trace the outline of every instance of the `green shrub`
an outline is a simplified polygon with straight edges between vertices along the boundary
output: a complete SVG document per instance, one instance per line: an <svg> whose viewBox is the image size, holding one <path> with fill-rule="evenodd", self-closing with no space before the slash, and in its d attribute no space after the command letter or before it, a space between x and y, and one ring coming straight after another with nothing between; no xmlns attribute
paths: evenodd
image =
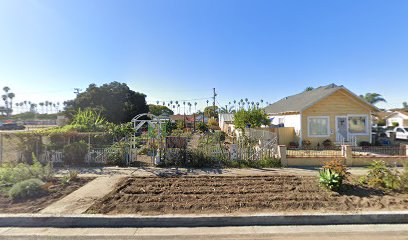
<svg viewBox="0 0 408 240"><path fill-rule="evenodd" d="M199 132L203 133L208 131L208 127L207 124L206 124L203 122L198 122L197 124L197 128L199 131Z"/></svg>
<svg viewBox="0 0 408 240"><path fill-rule="evenodd" d="M37 178L46 181L50 180L53 176L53 172L51 167L49 164L43 165L33 156L33 164L29 164L23 163L15 164L7 163L0 165L0 187L2 186L7 188L18 182L33 178Z"/></svg>
<svg viewBox="0 0 408 240"><path fill-rule="evenodd" d="M75 170L69 170L68 174L64 175L61 179L61 183L64 184L64 185L69 183L78 179L79 172Z"/></svg>
<svg viewBox="0 0 408 240"><path fill-rule="evenodd" d="M64 147L64 163L70 165L81 165L85 162L85 157L88 151L88 144L83 141L79 141L81 142L77 142L69 144Z"/></svg>
<svg viewBox="0 0 408 240"><path fill-rule="evenodd" d="M338 174L343 178L341 179L346 179L349 174L350 176L350 173L349 173L346 165L344 164L343 163L341 159L333 159L333 160L325 162L323 166L323 169L328 169Z"/></svg>
<svg viewBox="0 0 408 240"><path fill-rule="evenodd" d="M336 191L341 188L343 178L337 173L329 169L321 169L319 173L319 181L322 185L328 189L335 191Z"/></svg>
<svg viewBox="0 0 408 240"><path fill-rule="evenodd" d="M403 178L403 174L401 177L398 170L387 167L386 163L383 161L374 161L368 166L369 170L368 174L360 179L361 184L366 184L372 187L377 188L383 188L394 189L396 190L404 187Z"/></svg>
<svg viewBox="0 0 408 240"><path fill-rule="evenodd" d="M107 156L108 160L108 164L111 165L122 166L126 166L127 162L126 161L126 156L127 150L130 146L129 147L129 143L125 142L118 142L109 147Z"/></svg>
<svg viewBox="0 0 408 240"><path fill-rule="evenodd" d="M39 179L34 178L32 179L28 179L17 183L13 185L13 186L9 191L9 197L14 200L22 200L41 196L47 193L48 192L41 187L45 184Z"/></svg>

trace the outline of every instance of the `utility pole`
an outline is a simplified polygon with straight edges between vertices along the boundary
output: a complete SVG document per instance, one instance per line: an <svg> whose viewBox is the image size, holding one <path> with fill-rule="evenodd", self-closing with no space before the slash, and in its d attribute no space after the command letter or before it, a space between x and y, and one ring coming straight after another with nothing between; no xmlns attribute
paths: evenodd
<svg viewBox="0 0 408 240"><path fill-rule="evenodd" d="M74 88L74 95L75 93L77 97L78 96L82 90L83 89L78 88Z"/></svg>
<svg viewBox="0 0 408 240"><path fill-rule="evenodd" d="M216 104L215 106L216 102L216 97L217 95L215 91L215 88L213 88L213 110L215 115L216 109Z"/></svg>

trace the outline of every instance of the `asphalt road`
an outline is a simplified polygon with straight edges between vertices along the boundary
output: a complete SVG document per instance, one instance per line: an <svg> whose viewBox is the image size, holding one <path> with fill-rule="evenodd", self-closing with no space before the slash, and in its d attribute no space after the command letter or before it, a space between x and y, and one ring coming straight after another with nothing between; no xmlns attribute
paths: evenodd
<svg viewBox="0 0 408 240"><path fill-rule="evenodd" d="M165 239L169 240L176 239L192 239L196 240L219 239L239 239L237 240L246 239L266 239L283 240L296 239L309 240L332 239L341 240L345 239L372 240L382 240L386 239L395 240L408 240L408 225L400 224L395 225L339 225L317 226L286 226L248 227L182 228L73 228L0 228L0 239L94 239L141 239L152 240Z"/></svg>

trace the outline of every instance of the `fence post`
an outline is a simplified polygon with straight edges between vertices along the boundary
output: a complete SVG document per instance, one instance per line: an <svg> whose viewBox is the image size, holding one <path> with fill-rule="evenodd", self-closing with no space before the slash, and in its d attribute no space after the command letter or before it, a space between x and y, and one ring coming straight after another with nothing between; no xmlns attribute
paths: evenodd
<svg viewBox="0 0 408 240"><path fill-rule="evenodd" d="M353 146L347 145L343 145L344 152L345 162L347 166L352 166L353 164L352 147Z"/></svg>
<svg viewBox="0 0 408 240"><path fill-rule="evenodd" d="M288 165L287 158L287 149L286 145L278 145L278 157L280 158L281 164L284 168L285 167Z"/></svg>

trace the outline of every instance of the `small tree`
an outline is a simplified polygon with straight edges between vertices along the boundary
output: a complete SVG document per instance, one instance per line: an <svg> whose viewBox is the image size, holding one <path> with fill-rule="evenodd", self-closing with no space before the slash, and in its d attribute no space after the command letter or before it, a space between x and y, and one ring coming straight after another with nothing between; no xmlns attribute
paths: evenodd
<svg viewBox="0 0 408 240"><path fill-rule="evenodd" d="M268 125L270 124L270 120L263 110L255 108L248 109L250 110L241 109L234 114L234 123L235 127L243 130L244 128L251 127L251 128L255 127L259 127L263 125Z"/></svg>

